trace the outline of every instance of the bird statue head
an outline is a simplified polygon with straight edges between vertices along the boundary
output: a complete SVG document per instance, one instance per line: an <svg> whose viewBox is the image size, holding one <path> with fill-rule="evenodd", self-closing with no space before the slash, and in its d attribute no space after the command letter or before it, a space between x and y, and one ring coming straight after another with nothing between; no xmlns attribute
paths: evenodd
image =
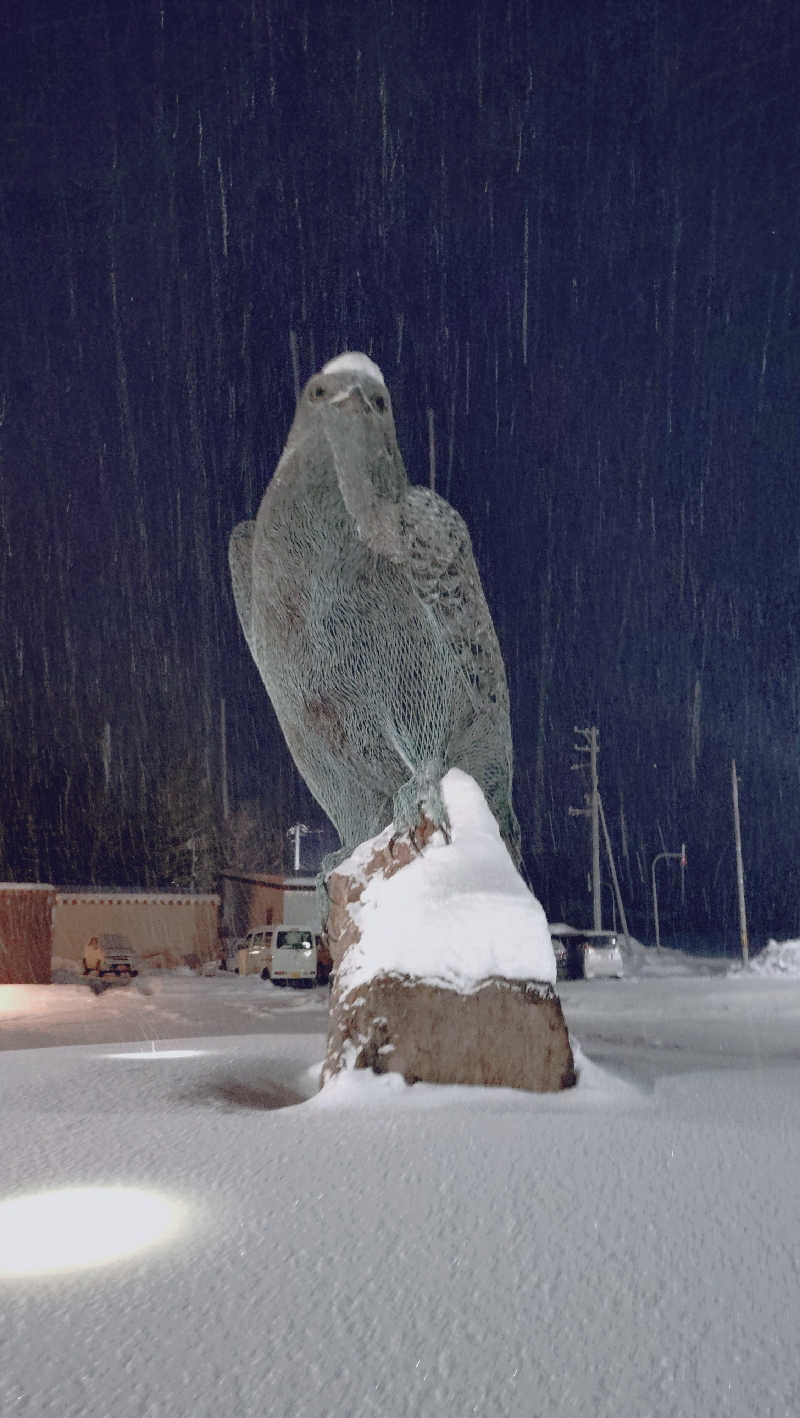
<svg viewBox="0 0 800 1418"><path fill-rule="evenodd" d="M396 502L405 492L407 479L397 442L391 399L380 368L365 353L345 352L331 360L309 379L302 391L284 451L276 472L277 477L300 448L327 455L339 474L343 468L357 466L367 470L374 495Z"/></svg>

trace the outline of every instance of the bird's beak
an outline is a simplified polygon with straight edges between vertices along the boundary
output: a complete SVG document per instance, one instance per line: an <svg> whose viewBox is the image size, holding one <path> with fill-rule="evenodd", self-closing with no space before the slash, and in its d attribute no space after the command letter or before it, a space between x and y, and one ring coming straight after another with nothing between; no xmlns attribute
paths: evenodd
<svg viewBox="0 0 800 1418"><path fill-rule="evenodd" d="M349 413L357 413L369 408L369 403L363 390L359 384L353 384L347 389L341 391L332 397L329 402L330 406L335 406Z"/></svg>

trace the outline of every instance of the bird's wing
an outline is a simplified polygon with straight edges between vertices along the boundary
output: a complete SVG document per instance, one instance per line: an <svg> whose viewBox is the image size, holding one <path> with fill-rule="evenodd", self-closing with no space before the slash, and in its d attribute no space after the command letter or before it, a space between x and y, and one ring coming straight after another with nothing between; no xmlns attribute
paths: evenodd
<svg viewBox="0 0 800 1418"><path fill-rule="evenodd" d="M434 492L422 487L410 487L402 505L403 567L418 597L438 625L455 657L476 711L495 717L498 712L508 715L508 689L502 655L475 561L468 529L458 512Z"/></svg>
<svg viewBox="0 0 800 1418"><path fill-rule="evenodd" d="M238 615L247 643L253 653L252 632L252 553L255 522L251 520L241 522L234 528L229 540L228 557L235 602Z"/></svg>
<svg viewBox="0 0 800 1418"><path fill-rule="evenodd" d="M521 865L520 831L512 803L512 747L508 689L502 653L484 595L466 524L452 506L424 487L412 487L402 503L404 556L401 564L429 618L454 659L472 708L472 718L459 722L452 745L453 761L466 768L480 783L516 867Z"/></svg>

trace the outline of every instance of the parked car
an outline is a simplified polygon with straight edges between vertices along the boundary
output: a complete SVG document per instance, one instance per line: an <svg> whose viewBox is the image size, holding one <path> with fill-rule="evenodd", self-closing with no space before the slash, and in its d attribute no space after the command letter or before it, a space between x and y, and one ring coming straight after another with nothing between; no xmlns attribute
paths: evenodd
<svg viewBox="0 0 800 1418"><path fill-rule="evenodd" d="M616 931L581 930L567 925L550 926L551 941L556 959L557 978L571 980L603 977L620 978L624 975L624 962Z"/></svg>
<svg viewBox="0 0 800 1418"><path fill-rule="evenodd" d="M269 979L271 975L273 927L269 924L250 929L236 952L236 971L241 975L260 974L262 979Z"/></svg>
<svg viewBox="0 0 800 1418"><path fill-rule="evenodd" d="M91 937L84 949L82 962L83 974L87 975L94 970L101 979L105 974L126 975L132 978L138 974L138 968L135 956L127 937L121 934L109 933L102 933Z"/></svg>

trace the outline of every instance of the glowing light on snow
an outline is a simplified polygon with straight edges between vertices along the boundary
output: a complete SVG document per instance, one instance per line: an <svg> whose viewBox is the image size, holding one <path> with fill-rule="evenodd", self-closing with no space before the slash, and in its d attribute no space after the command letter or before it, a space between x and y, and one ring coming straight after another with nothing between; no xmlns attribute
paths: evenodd
<svg viewBox="0 0 800 1418"><path fill-rule="evenodd" d="M20 996L20 987L13 985L4 985L0 987L0 1013L10 1012L15 1009L20 1012L21 1001Z"/></svg>
<svg viewBox="0 0 800 1418"><path fill-rule="evenodd" d="M154 1061L198 1057L204 1056L208 1050L157 1050L153 1049L148 1051L140 1050L125 1052L104 1054L100 1056L107 1059L122 1060L135 1060Z"/></svg>
<svg viewBox="0 0 800 1418"><path fill-rule="evenodd" d="M184 1227L186 1211L184 1203L163 1194L125 1186L88 1186L41 1192L0 1202L0 1278L58 1274L105 1266L173 1238Z"/></svg>
<svg viewBox="0 0 800 1418"><path fill-rule="evenodd" d="M58 992L49 985L33 984L0 985L0 1015L16 1016L28 1023L30 1018L61 1013L63 1008L63 1002Z"/></svg>

